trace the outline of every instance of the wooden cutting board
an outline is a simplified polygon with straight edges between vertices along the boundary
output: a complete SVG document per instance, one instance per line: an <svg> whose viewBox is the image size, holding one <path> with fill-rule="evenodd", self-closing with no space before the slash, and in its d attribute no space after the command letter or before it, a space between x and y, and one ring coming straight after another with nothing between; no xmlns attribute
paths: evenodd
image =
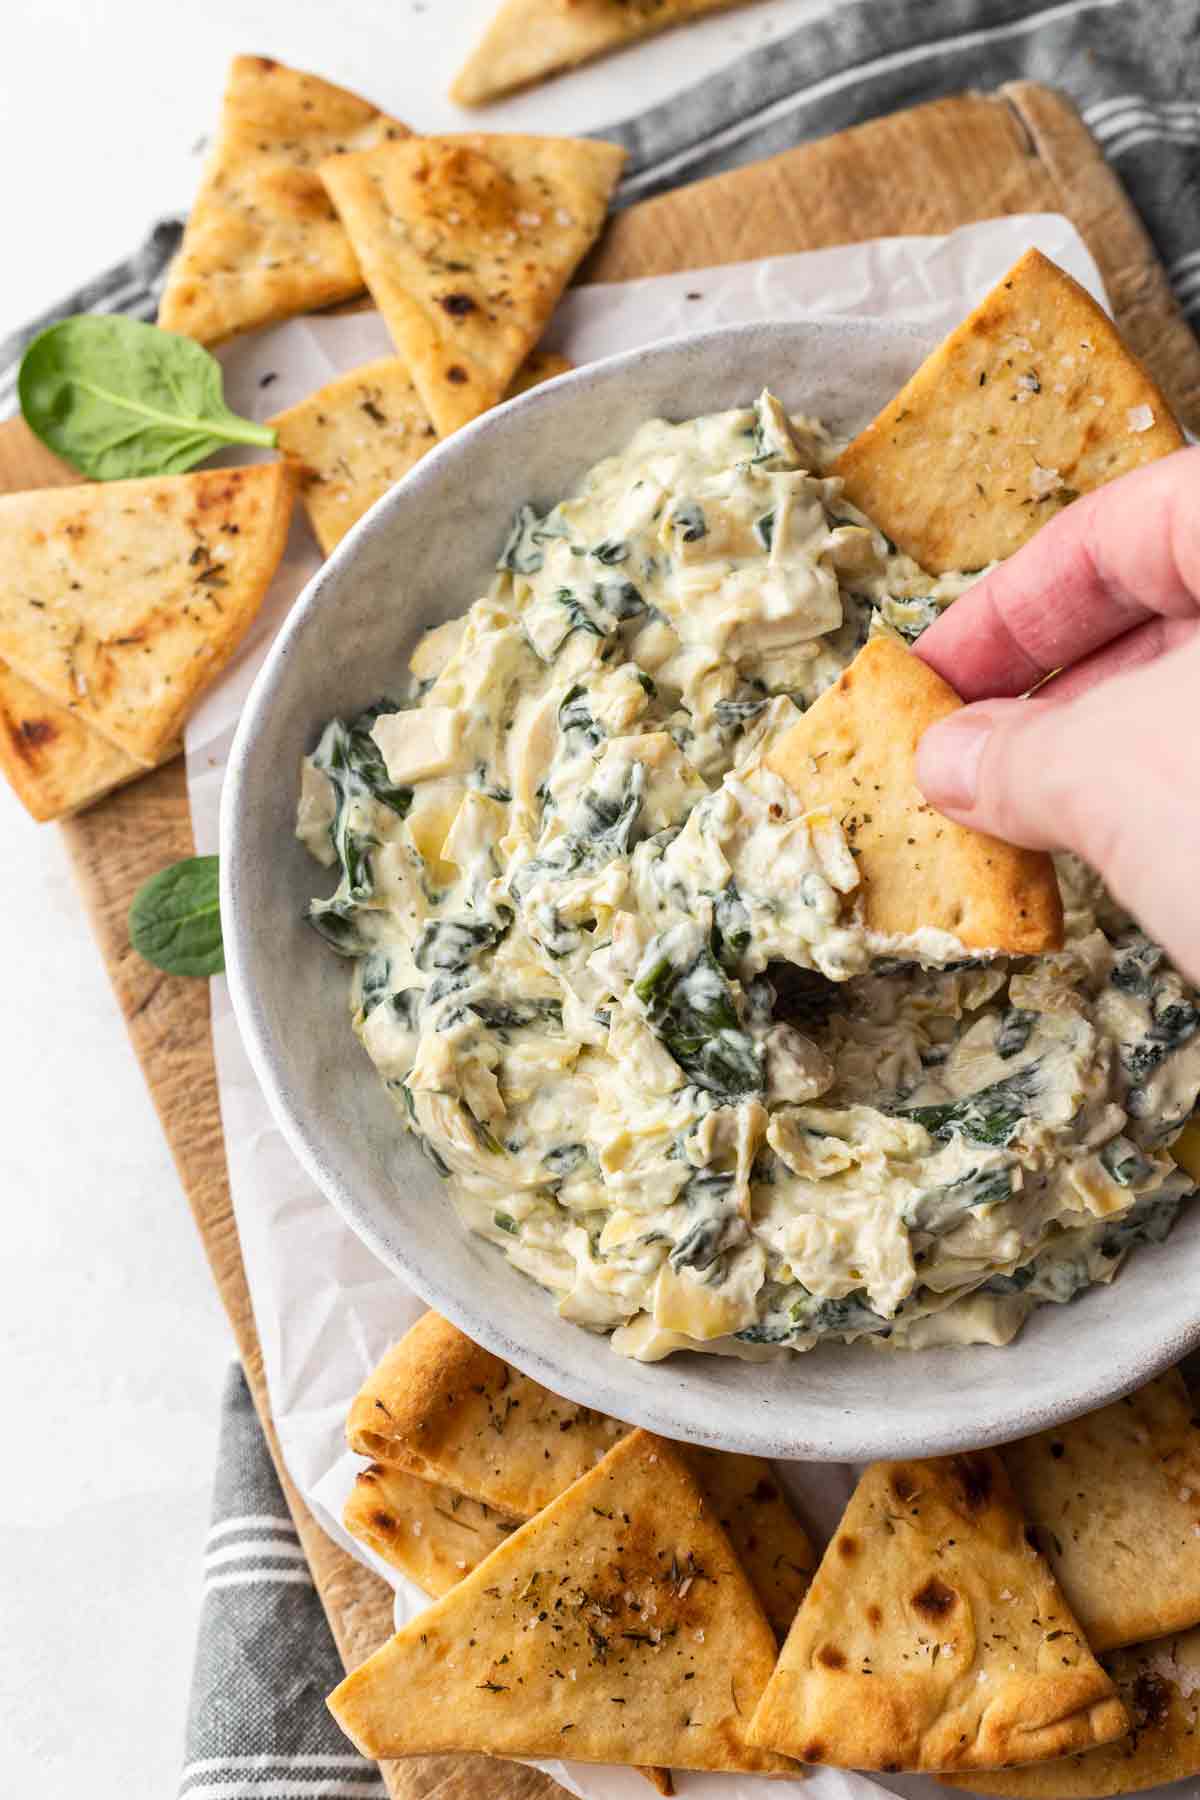
<svg viewBox="0 0 1200 1800"><path fill-rule="evenodd" d="M1119 323L1191 429L1200 433L1200 346L1177 309L1151 244L1118 182L1067 99L1046 87L1020 82L991 95L964 95L906 111L635 206L616 217L582 273L582 279L611 281L810 249L890 234L944 233L962 224L1003 213L1058 211L1073 219L1101 269ZM176 762L112 796L63 828L95 933L223 1297L269 1443L339 1649L348 1668L356 1665L391 1633L390 1590L328 1540L309 1514L281 1466L229 1193L210 1035L207 985L161 975L130 952L125 921L130 898L145 876L194 850L182 762ZM394 1800L534 1800L551 1800L563 1790L535 1770L473 1756L452 1756L386 1765L385 1776ZM75 479L16 420L0 427L0 492Z"/></svg>

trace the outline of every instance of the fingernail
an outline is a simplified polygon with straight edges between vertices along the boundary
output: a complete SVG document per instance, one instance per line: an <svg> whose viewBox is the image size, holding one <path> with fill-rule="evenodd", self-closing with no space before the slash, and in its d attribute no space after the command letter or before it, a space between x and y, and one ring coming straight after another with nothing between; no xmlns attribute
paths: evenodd
<svg viewBox="0 0 1200 1800"><path fill-rule="evenodd" d="M994 726L994 719L969 707L932 726L922 737L918 746L916 768L917 782L928 800L939 808L961 811L970 810L976 802L980 764Z"/></svg>

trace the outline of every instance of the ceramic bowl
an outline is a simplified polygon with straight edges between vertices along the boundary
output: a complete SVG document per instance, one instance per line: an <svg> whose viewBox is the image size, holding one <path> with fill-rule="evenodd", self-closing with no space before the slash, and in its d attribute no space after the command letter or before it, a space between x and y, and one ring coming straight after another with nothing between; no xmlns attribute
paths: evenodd
<svg viewBox="0 0 1200 1800"><path fill-rule="evenodd" d="M513 511L525 500L547 507L650 416L678 418L748 403L769 384L792 410L808 411L849 432L865 422L908 376L930 346L919 331L863 320L826 320L722 329L662 343L575 371L483 417L431 453L344 540L292 608L247 701L229 763L221 817L222 903L232 999L250 1057L278 1122L300 1160L349 1224L395 1274L473 1338L558 1393L671 1436L773 1458L849 1459L925 1455L1002 1441L1095 1407L1149 1379L1200 1340L1200 1207L1185 1213L1167 1245L1136 1250L1114 1284L1095 1287L1071 1304L1041 1306L1013 1345L896 1353L839 1344L761 1364L693 1353L647 1366L614 1355L605 1338L559 1319L544 1292L461 1226L432 1166L400 1127L375 1072L349 1029L346 967L301 919L306 899L330 884L292 834L299 763L331 714L352 714L405 681L407 658L423 628L460 613L485 590Z"/></svg>

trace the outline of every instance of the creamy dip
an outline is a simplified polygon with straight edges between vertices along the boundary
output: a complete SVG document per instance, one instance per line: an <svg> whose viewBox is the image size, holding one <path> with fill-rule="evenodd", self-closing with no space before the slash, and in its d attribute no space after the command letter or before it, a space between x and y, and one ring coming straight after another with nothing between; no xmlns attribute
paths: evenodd
<svg viewBox="0 0 1200 1800"><path fill-rule="evenodd" d="M513 523L489 594L417 646L411 697L329 725L303 768L298 833L340 885L309 909L313 925L353 964L353 1028L466 1223L551 1292L563 1317L612 1333L618 1351L648 1359L688 1346L752 1356L861 1337L895 1346L1008 1341L1032 1307L1111 1279L1131 1246L1164 1237L1193 1184L1168 1154L1200 1090L1200 1017L1192 991L1086 870L1064 858L1067 947L1041 959L978 958L938 931L882 942L862 926L854 854L835 818L806 810L763 762L764 752L878 630L914 639L973 576L928 577L843 498L825 431L763 395L754 407L673 424L653 420L545 515L527 505Z"/></svg>

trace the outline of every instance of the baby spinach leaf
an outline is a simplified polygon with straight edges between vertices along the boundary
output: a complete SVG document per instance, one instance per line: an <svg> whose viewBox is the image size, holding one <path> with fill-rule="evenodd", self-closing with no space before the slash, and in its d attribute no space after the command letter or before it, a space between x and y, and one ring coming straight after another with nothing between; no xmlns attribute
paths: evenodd
<svg viewBox="0 0 1200 1800"><path fill-rule="evenodd" d="M224 954L218 898L218 858L214 855L187 858L156 873L138 889L129 911L129 934L132 947L148 962L170 974L204 978L224 970Z"/></svg>
<svg viewBox="0 0 1200 1800"><path fill-rule="evenodd" d="M183 472L228 443L274 448L276 431L236 416L224 403L221 365L202 346L188 338L127 317L88 314L62 320L38 335L24 353L18 376L19 401L27 424L50 448L89 478L109 480Z"/></svg>

